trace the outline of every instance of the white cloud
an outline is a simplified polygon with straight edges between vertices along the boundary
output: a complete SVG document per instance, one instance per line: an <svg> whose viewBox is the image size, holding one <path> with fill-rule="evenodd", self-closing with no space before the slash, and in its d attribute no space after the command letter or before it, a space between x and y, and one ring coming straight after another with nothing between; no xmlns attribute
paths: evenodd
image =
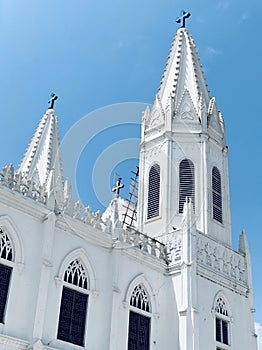
<svg viewBox="0 0 262 350"><path fill-rule="evenodd" d="M204 53L205 56L209 58L213 58L213 57L218 55L222 53L218 50L212 47L206 47Z"/></svg>
<svg viewBox="0 0 262 350"><path fill-rule="evenodd" d="M198 23L202 23L206 22L206 21L205 17L199 16L200 15L196 16L196 20Z"/></svg>
<svg viewBox="0 0 262 350"><path fill-rule="evenodd" d="M262 350L262 325L258 323L255 323L255 329L256 333L258 336L258 350Z"/></svg>
<svg viewBox="0 0 262 350"><path fill-rule="evenodd" d="M226 10L227 9L231 6L232 2L232 0L223 0L219 1L219 2L216 7L218 9Z"/></svg>
<svg viewBox="0 0 262 350"><path fill-rule="evenodd" d="M243 13L240 19L240 22L244 22L248 20L249 18L249 17L248 13Z"/></svg>

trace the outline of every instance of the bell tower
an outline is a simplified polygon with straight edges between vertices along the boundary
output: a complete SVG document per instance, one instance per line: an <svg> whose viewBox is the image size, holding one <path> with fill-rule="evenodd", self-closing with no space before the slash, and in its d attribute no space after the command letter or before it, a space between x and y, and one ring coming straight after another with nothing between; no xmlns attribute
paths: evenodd
<svg viewBox="0 0 262 350"><path fill-rule="evenodd" d="M170 232L181 227L184 208L187 198L192 202L195 216L196 229L205 234L217 239L226 244L231 245L231 229L230 216L227 149L225 133L225 127L223 117L217 106L215 98L210 96L194 40L185 27L185 20L190 15L183 10L177 22L182 23L174 38L159 89L154 102L152 108L147 107L142 116L142 132L140 154L140 175L138 209L138 230L156 238L160 239Z"/></svg>

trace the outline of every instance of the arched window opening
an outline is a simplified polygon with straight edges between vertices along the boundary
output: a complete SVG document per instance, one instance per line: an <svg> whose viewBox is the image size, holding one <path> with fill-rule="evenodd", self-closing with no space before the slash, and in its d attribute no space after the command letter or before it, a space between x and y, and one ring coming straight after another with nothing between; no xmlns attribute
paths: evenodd
<svg viewBox="0 0 262 350"><path fill-rule="evenodd" d="M12 262L14 257L14 253L12 244L8 236L4 230L0 228L0 258L3 259L3 264L1 259L0 268L0 323L4 323L4 319L7 302L9 288L12 271L12 266L10 266L10 262Z"/></svg>
<svg viewBox="0 0 262 350"><path fill-rule="evenodd" d="M64 274L64 283L62 293L57 338L61 340L75 344L80 346L84 346L84 342L86 325L86 318L88 302L88 295L89 281L87 273L83 265L79 259L74 259L68 266Z"/></svg>
<svg viewBox="0 0 262 350"><path fill-rule="evenodd" d="M212 172L212 190L213 210L213 219L221 223L223 222L222 209L222 197L221 180L221 176L219 170L215 167L213 167Z"/></svg>
<svg viewBox="0 0 262 350"><path fill-rule="evenodd" d="M195 204L195 183L194 166L192 162L188 159L183 159L185 160L182 160L179 166L179 213L183 213L184 202L185 203L186 202L186 198L191 198L192 203L194 208Z"/></svg>
<svg viewBox="0 0 262 350"><path fill-rule="evenodd" d="M149 173L148 190L148 202L147 219L150 219L159 216L159 212L160 192L160 167L158 164L154 164L150 169Z"/></svg>
<svg viewBox="0 0 262 350"><path fill-rule="evenodd" d="M128 342L128 350L149 350L150 345L150 341L151 307L150 301L148 295L146 291L142 285L137 285L134 289L130 299L129 325Z"/></svg>
<svg viewBox="0 0 262 350"><path fill-rule="evenodd" d="M223 349L222 344L229 345L229 329L230 321L228 309L227 310L226 304L222 297L218 297L216 301L215 310L215 322L216 342L221 343L217 349Z"/></svg>

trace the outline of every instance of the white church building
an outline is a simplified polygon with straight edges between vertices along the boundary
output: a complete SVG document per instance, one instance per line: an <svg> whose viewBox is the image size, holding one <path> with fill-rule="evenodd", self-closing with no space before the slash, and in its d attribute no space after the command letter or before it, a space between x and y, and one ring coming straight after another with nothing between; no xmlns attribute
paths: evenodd
<svg viewBox="0 0 262 350"><path fill-rule="evenodd" d="M3 168L0 178L0 350L78 350L82 349L97 350L257 350L257 342L253 320L254 309L250 255L246 235L241 233L237 251L232 246L228 168L228 153L223 116L217 106L215 98L210 95L193 39L183 24L189 14L182 12L181 25L174 38L162 80L153 105L143 112L139 163L137 219L134 225L122 224L123 201L119 194L121 185L118 181L115 197L104 214L92 213L89 206L83 209L80 202L73 203L69 183L64 180L57 118L54 108L54 95L50 107L43 116L18 169L9 164Z"/></svg>

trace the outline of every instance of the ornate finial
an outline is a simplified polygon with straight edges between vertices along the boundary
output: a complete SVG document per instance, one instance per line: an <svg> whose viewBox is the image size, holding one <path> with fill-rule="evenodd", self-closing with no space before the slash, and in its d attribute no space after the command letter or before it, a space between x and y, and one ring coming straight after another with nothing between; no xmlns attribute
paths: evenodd
<svg viewBox="0 0 262 350"><path fill-rule="evenodd" d="M48 102L49 105L50 103L50 105L49 109L53 109L54 107L54 102L58 99L58 95L57 97L53 92L51 95L51 97Z"/></svg>
<svg viewBox="0 0 262 350"><path fill-rule="evenodd" d="M181 24L180 27L183 28L185 27L185 23L186 19L188 19L191 15L190 13L183 10L181 10L180 15L178 18L177 16L176 23L180 23Z"/></svg>
<svg viewBox="0 0 262 350"><path fill-rule="evenodd" d="M119 177L117 181L116 180L116 185L112 190L112 192L116 192L116 197L119 197L120 191L123 187L124 189L124 184L121 184L122 177Z"/></svg>

